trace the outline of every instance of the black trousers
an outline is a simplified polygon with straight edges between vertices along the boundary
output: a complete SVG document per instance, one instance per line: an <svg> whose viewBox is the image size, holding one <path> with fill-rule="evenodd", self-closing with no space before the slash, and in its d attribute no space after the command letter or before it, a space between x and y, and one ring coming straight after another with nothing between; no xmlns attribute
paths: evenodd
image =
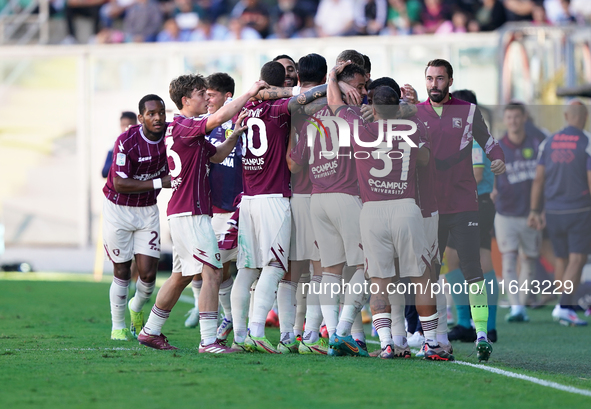
<svg viewBox="0 0 591 409"><path fill-rule="evenodd" d="M460 267L465 278L468 283L477 282L483 280L483 274L480 262L480 242L479 211L470 211L451 214L440 214L439 217L438 233L439 247L440 254L443 255L448 241L448 237L452 238L455 247L458 253Z"/></svg>

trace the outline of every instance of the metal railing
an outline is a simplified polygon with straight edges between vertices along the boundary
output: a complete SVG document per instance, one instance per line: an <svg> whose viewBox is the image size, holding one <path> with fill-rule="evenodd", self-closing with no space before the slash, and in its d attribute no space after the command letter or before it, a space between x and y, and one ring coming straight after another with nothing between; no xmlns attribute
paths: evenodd
<svg viewBox="0 0 591 409"><path fill-rule="evenodd" d="M30 0L25 6L19 0L9 0L4 7L0 8L0 45L9 44L29 44L35 42L39 44L47 44L49 41L49 0Z"/></svg>

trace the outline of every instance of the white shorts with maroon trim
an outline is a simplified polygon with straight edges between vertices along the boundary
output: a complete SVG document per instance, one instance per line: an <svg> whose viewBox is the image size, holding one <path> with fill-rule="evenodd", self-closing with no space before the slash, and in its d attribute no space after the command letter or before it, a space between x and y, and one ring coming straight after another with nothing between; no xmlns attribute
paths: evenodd
<svg viewBox="0 0 591 409"><path fill-rule="evenodd" d="M228 222L234 214L232 211L227 213L214 213L211 220L211 224L217 239L219 245L220 242L223 241L225 235L229 232L230 228L235 228L235 226L228 224ZM237 261L238 248L236 246L235 248L227 250L220 249L221 259L222 264L231 261Z"/></svg>
<svg viewBox="0 0 591 409"><path fill-rule="evenodd" d="M427 265L430 265L430 255L421 213L414 199L400 199L398 200L368 202L364 203L360 218L361 234L366 261L365 266L368 276L378 278L390 278L396 276L394 259L399 256L400 277L419 277L423 275Z"/></svg>
<svg viewBox="0 0 591 409"><path fill-rule="evenodd" d="M123 263L132 260L134 254L141 254L156 258L160 258L160 232L159 211L157 205L142 207L136 207L117 205L104 197L103 206L103 244L109 258L115 263Z"/></svg>
<svg viewBox="0 0 591 409"><path fill-rule="evenodd" d="M423 224L425 231L425 233L431 256L430 260L437 264L441 264L438 242L438 231L439 215L440 214L436 213L430 217L423 218Z"/></svg>
<svg viewBox="0 0 591 409"><path fill-rule="evenodd" d="M241 201L238 237L238 253L237 268L262 268L269 265L274 260L278 261L283 269L287 272L287 261L289 253L291 226L291 215L289 198L269 195L243 196Z"/></svg>
<svg viewBox="0 0 591 409"><path fill-rule="evenodd" d="M293 194L291 201L292 224L290 250L290 260L295 261L311 260L316 261L320 260L319 250L315 239L310 212L310 205L311 199L310 195L300 194Z"/></svg>
<svg viewBox="0 0 591 409"><path fill-rule="evenodd" d="M222 269L221 256L215 234L211 224L211 217L208 215L191 215L169 218L169 223L173 246L173 272L181 272L183 276L191 276L202 273L204 263L210 266L214 269Z"/></svg>
<svg viewBox="0 0 591 409"><path fill-rule="evenodd" d="M362 203L359 197L341 193L321 193L312 195L311 202L311 216L314 232L319 249L322 267L330 267L345 262L350 266L363 265L363 251L361 240L359 220Z"/></svg>

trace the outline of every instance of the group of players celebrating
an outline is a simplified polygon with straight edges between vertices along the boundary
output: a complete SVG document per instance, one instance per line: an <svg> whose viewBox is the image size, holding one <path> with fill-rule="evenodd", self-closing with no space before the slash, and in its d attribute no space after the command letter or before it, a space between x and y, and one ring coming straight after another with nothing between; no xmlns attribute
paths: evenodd
<svg viewBox="0 0 591 409"><path fill-rule="evenodd" d="M329 72L324 56L308 54L296 62L284 54L261 67L260 78L244 95L234 98L234 82L228 74L182 75L170 82L170 97L180 112L167 124L163 99L149 94L139 101L139 125L132 126L115 141L113 161L104 190L104 246L115 268L110 292L113 340L136 340L149 347L165 350L174 349L161 330L185 287L190 284L195 295L201 338L199 353L254 352L368 356L360 313L368 299L381 346L375 355L385 359L411 357L404 322L405 294L392 292L390 285L402 280L426 287L439 279L440 259L449 237L453 237L466 281L470 284L469 300L477 335L477 359L487 361L493 349L487 337L488 304L479 255L478 198L472 168L472 142L476 139L491 161L491 170L498 175L505 171L503 151L489 133L477 106L450 96L454 70L446 60L431 60L424 71L429 100L418 104L415 91L408 83L401 88L393 78L370 79L368 57L349 49L338 55L336 64ZM446 297L419 290L413 295L426 340L419 354L430 360L453 360L453 349L447 337ZM153 293L160 248L159 223L156 198L161 188L173 188L167 211L173 245L173 272L160 289L146 323L141 309ZM265 321L276 300L281 334L278 346L272 345L265 336ZM139 273L135 296L126 302L133 257ZM235 259L238 271L234 281L229 272L229 262ZM377 292L357 291L369 280ZM218 302L223 306L224 318L218 328ZM125 312L129 308L132 328L126 328ZM330 339L319 336L323 320ZM225 341L233 330L233 344Z"/></svg>

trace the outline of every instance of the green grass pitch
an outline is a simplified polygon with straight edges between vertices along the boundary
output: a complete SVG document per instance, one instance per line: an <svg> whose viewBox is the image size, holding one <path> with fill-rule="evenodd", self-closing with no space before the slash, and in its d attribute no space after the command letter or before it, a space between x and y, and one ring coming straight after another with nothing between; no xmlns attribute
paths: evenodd
<svg viewBox="0 0 591 409"><path fill-rule="evenodd" d="M384 361L373 358L339 358L315 356L271 356L262 354L200 355L197 351L200 330L183 328L184 315L190 307L186 302L177 304L163 330L178 351L157 351L142 347L136 342L116 342L110 340L109 283L18 281L0 281L0 409L30 408L240 408L503 408L583 408L591 406L591 398L453 363L428 362L418 359ZM501 320L506 310L499 309L498 331L499 335L489 366L591 391L591 328L561 327L550 318L551 307L530 312L531 323L508 325ZM477 364L472 344L454 343L456 360ZM277 342L279 335L277 329L268 329L267 334L272 342ZM151 303L143 309L148 314Z"/></svg>

